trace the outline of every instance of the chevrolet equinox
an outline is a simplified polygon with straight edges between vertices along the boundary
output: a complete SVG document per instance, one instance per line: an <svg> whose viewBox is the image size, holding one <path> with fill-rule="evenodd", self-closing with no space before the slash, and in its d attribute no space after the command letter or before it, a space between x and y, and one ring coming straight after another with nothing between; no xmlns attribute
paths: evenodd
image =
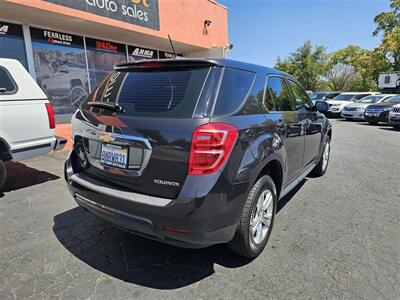
<svg viewBox="0 0 400 300"><path fill-rule="evenodd" d="M267 243L273 226L278 200L282 198L311 172L315 176L322 176L327 170L332 132L331 125L321 112L328 109L327 103L318 100L314 105L298 81L290 75L270 68L224 59L179 59L132 62L117 65L112 72L83 102L72 118L74 146L65 164L65 177L70 191L78 205L102 219L135 234L182 247L199 248L221 243L228 243L229 248L240 255L251 258L259 255Z"/></svg>

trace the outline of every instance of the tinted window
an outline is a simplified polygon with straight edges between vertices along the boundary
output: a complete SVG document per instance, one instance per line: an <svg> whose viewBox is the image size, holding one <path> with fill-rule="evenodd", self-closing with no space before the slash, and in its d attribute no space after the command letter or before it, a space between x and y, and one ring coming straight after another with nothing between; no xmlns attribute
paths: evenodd
<svg viewBox="0 0 400 300"><path fill-rule="evenodd" d="M195 108L202 88L210 68L196 68L195 69L183 68L180 71L167 69L163 70L147 70L131 72L121 72L115 71L88 97L87 101L112 102L118 102L125 110L124 115L134 116L163 117L192 117ZM114 112L107 110L88 106L86 102L82 108L104 114L111 114Z"/></svg>
<svg viewBox="0 0 400 300"><path fill-rule="evenodd" d="M214 110L214 115L225 115L236 111L240 107L248 94L256 74L250 72L236 69L229 68L225 68L222 81L217 99Z"/></svg>
<svg viewBox="0 0 400 300"><path fill-rule="evenodd" d="M11 93L15 91L16 89L16 87L8 72L3 68L0 67L0 91L0 95L3 93Z"/></svg>
<svg viewBox="0 0 400 300"><path fill-rule="evenodd" d="M371 94L360 94L362 95L358 95L354 98L357 100L361 99Z"/></svg>
<svg viewBox="0 0 400 300"><path fill-rule="evenodd" d="M400 96L393 96L395 97L391 97L383 101L385 103L400 103Z"/></svg>
<svg viewBox="0 0 400 300"><path fill-rule="evenodd" d="M296 110L307 110L310 106L311 108L312 104L307 94L298 84L291 80L288 81L288 82L294 97L295 102Z"/></svg>
<svg viewBox="0 0 400 300"><path fill-rule="evenodd" d="M338 95L340 94L337 93L331 93L325 96L327 97L324 98L328 99L332 99Z"/></svg>
<svg viewBox="0 0 400 300"><path fill-rule="evenodd" d="M267 89L264 103L268 109L268 105L272 110L283 111L292 111L293 109L290 92L283 78L274 76L269 76L267 83ZM273 110L271 103L275 104Z"/></svg>
<svg viewBox="0 0 400 300"><path fill-rule="evenodd" d="M382 99L382 98L386 96L382 95L376 96L375 95L371 95L366 97L365 97L358 101L358 103L375 103Z"/></svg>
<svg viewBox="0 0 400 300"><path fill-rule="evenodd" d="M355 95L353 94L341 94L337 95L337 96L332 99L334 100L347 101L351 101Z"/></svg>
<svg viewBox="0 0 400 300"><path fill-rule="evenodd" d="M314 94L310 95L310 98L313 100L319 100L323 99L328 96L326 93L312 93Z"/></svg>

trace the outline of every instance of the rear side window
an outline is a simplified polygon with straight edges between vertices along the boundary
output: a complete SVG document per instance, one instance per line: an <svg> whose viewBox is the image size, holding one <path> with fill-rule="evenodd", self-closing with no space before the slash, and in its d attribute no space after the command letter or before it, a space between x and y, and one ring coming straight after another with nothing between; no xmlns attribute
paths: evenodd
<svg viewBox="0 0 400 300"><path fill-rule="evenodd" d="M267 85L266 94L264 102L266 107L271 111L275 110L278 111L293 111L291 96L290 92L286 84L284 79L282 77L274 76L269 76L267 81ZM272 105L273 102L273 107Z"/></svg>
<svg viewBox="0 0 400 300"><path fill-rule="evenodd" d="M302 110L306 110L312 106L311 100L309 98L306 92L295 82L291 80L288 80L289 85L293 94L294 100L295 100L296 110L300 111Z"/></svg>
<svg viewBox="0 0 400 300"><path fill-rule="evenodd" d="M97 107L91 107L86 104L90 101L96 101L113 103L116 102L125 109L124 115L143 117L157 117L188 118L192 117L203 86L209 71L210 67L203 67L201 68L162 69L148 70L137 70L130 72L125 72L115 71L96 88L84 104L83 109L91 110L97 113L108 114L113 113Z"/></svg>
<svg viewBox="0 0 400 300"><path fill-rule="evenodd" d="M250 90L256 74L251 72L226 67L224 71L223 78L220 87L219 92L215 106L213 115L216 116L220 115L224 115L235 112L242 104Z"/></svg>
<svg viewBox="0 0 400 300"><path fill-rule="evenodd" d="M3 94L7 94L14 93L16 90L17 89L15 84L8 71L2 67L0 67L0 95Z"/></svg>

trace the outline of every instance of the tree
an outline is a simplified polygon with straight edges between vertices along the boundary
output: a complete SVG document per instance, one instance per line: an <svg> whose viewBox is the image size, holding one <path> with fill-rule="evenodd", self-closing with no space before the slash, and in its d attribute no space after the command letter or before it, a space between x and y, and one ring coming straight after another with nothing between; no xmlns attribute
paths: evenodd
<svg viewBox="0 0 400 300"><path fill-rule="evenodd" d="M357 79L358 75L355 69L350 65L342 63L338 63L331 66L326 73L325 77L326 79L326 85L329 90L336 91L350 91L355 89Z"/></svg>
<svg viewBox="0 0 400 300"><path fill-rule="evenodd" d="M374 37L382 33L382 39L381 44L378 49L381 53L387 59L394 71L400 71L400 0L390 0L390 6L392 10L388 12L383 12L375 17L374 21L377 27L373 33Z"/></svg>
<svg viewBox="0 0 400 300"><path fill-rule="evenodd" d="M323 46L315 46L314 50L310 41L307 41L294 52L289 55L289 57L283 60L278 56L275 67L281 70L291 74L297 78L302 83L306 90L317 90L321 83L321 75L326 71L327 61L326 48Z"/></svg>
<svg viewBox="0 0 400 300"><path fill-rule="evenodd" d="M336 51L329 55L329 67L326 76L329 87L336 85L342 86L341 90L353 90L366 91L375 90L377 87L376 83L380 72L387 71L390 67L383 54L379 49L371 50L367 50L355 45L350 45L342 49ZM349 82L344 82L345 78Z"/></svg>

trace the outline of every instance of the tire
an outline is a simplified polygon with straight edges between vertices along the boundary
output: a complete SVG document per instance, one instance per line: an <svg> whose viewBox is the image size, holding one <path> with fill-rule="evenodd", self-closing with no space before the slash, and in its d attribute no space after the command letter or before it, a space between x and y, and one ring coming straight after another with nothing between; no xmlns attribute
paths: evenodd
<svg viewBox="0 0 400 300"><path fill-rule="evenodd" d="M266 245L270 236L273 226L277 205L277 197L275 184L270 176L266 175L257 180L257 181L252 188L246 200L238 226L237 230L233 239L228 244L229 249L239 255L248 258L255 258L262 252ZM257 229L254 235L251 230L251 225ZM266 200L268 204L264 205L268 208L264 211L263 207ZM260 217L264 215L264 219ZM256 221L258 225L254 224ZM266 222L265 224L262 220Z"/></svg>
<svg viewBox="0 0 400 300"><path fill-rule="evenodd" d="M311 172L310 175L314 176L315 177L319 177L323 176L326 172L329 164L330 152L330 143L331 141L329 136L327 136L321 155L320 159L318 163L315 167ZM327 153L324 152L327 151Z"/></svg>
<svg viewBox="0 0 400 300"><path fill-rule="evenodd" d="M393 128L396 130L400 130L400 126L398 125L393 125Z"/></svg>
<svg viewBox="0 0 400 300"><path fill-rule="evenodd" d="M70 91L69 98L70 102L73 107L78 107L81 105L88 95L85 89L81 86L77 85L78 86L74 86Z"/></svg>
<svg viewBox="0 0 400 300"><path fill-rule="evenodd" d="M4 161L0 159L0 191L2 190L5 184L7 177L6 167Z"/></svg>
<svg viewBox="0 0 400 300"><path fill-rule="evenodd" d="M373 121L375 122L367 122L371 125L377 125L379 123L377 122Z"/></svg>

